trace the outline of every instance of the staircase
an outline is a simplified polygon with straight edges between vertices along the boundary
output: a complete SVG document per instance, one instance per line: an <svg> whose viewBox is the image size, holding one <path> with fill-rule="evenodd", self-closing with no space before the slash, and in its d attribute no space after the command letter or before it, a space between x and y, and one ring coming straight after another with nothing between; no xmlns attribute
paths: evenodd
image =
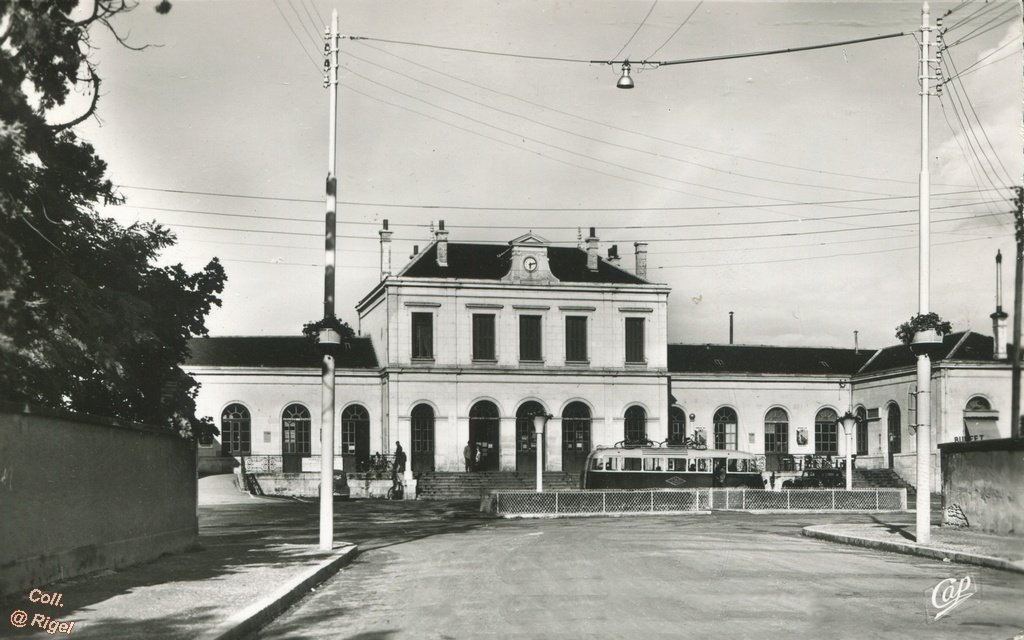
<svg viewBox="0 0 1024 640"><path fill-rule="evenodd" d="M908 494L914 492L915 488L904 480L891 469L861 469L855 468L853 478L853 488L904 488L908 490Z"/></svg>
<svg viewBox="0 0 1024 640"><path fill-rule="evenodd" d="M534 490L536 486L535 474L520 474L515 472L425 472L419 475L417 487L417 498L428 500L444 500L477 499L487 491L516 490ZM579 489L579 478L574 474L553 471L543 473L543 488L544 492L575 489Z"/></svg>

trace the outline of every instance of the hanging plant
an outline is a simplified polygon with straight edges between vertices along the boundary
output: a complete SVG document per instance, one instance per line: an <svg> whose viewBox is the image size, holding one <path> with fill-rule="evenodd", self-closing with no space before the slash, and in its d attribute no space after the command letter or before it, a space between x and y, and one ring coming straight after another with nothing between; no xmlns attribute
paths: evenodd
<svg viewBox="0 0 1024 640"><path fill-rule="evenodd" d="M914 336L919 333L929 332L933 332L940 338L950 333L952 328L950 322L942 320L935 311L924 314L918 314L912 317L907 321L898 326L896 330L896 336L903 344L910 345L914 340Z"/></svg>
<svg viewBox="0 0 1024 640"><path fill-rule="evenodd" d="M354 335L354 332L348 324L343 322L333 315L317 321L304 324L303 333L308 339L317 344L324 346L338 346L349 343Z"/></svg>

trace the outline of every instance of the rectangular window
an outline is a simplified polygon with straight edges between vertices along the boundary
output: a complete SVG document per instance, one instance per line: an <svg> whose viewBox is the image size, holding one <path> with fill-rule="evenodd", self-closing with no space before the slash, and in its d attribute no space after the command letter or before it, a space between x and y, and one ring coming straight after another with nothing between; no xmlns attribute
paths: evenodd
<svg viewBox="0 0 1024 640"><path fill-rule="evenodd" d="M625 318L625 361L628 363L640 364L645 363L644 336L644 318Z"/></svg>
<svg viewBox="0 0 1024 640"><path fill-rule="evenodd" d="M674 471L685 472L687 469L687 460L684 458L669 458L668 463L668 471Z"/></svg>
<svg viewBox="0 0 1024 640"><path fill-rule="evenodd" d="M412 358L417 359L433 359L433 333L432 329L433 313L412 312Z"/></svg>
<svg viewBox="0 0 1024 640"><path fill-rule="evenodd" d="M565 358L567 362L585 362L588 360L587 351L587 317L583 316L566 316L566 347Z"/></svg>
<svg viewBox="0 0 1024 640"><path fill-rule="evenodd" d="M635 458L627 457L623 459L623 464L622 469L628 471L642 471L642 458Z"/></svg>
<svg viewBox="0 0 1024 640"><path fill-rule="evenodd" d="M487 360L491 361L495 360L495 316L492 314L473 314L472 319L473 343L473 360Z"/></svg>
<svg viewBox="0 0 1024 640"><path fill-rule="evenodd" d="M520 318L520 360L525 361L538 361L542 360L542 330L541 325L542 317L535 315L522 315Z"/></svg>

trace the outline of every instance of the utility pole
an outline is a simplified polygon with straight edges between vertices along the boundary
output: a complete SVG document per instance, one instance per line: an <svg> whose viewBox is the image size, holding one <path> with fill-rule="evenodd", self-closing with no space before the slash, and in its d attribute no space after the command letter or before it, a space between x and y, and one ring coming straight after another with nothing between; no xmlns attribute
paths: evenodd
<svg viewBox="0 0 1024 640"><path fill-rule="evenodd" d="M336 8L332 13L331 26L325 30L324 62L325 72L324 84L329 94L329 123L328 168L326 183L325 276L324 311L325 320L335 318L336 207L337 201L336 154L337 94L339 53L338 14ZM333 354L325 346L322 357L321 467L320 494L320 526L319 545L321 550L331 550L333 546L334 441L335 387L335 363Z"/></svg>
<svg viewBox="0 0 1024 640"><path fill-rule="evenodd" d="M1024 187L1016 186L1014 190L1016 245L1015 288L1013 327L1013 350L1011 356L1012 360L1011 423L1010 437L1024 437L1024 432L1021 428L1020 419L1020 405L1021 361L1020 357L1022 297L1022 280L1024 280Z"/></svg>
<svg viewBox="0 0 1024 640"><path fill-rule="evenodd" d="M929 234L930 211L929 204L930 186L929 163L929 99L931 95L930 50L930 36L929 5L926 0L922 6L920 74L921 118L921 162L919 186L919 314L923 315L929 312L930 239ZM930 541L930 500L931 452L930 389L931 367L930 356L922 349L917 355L917 416L916 449L916 543L927 545Z"/></svg>

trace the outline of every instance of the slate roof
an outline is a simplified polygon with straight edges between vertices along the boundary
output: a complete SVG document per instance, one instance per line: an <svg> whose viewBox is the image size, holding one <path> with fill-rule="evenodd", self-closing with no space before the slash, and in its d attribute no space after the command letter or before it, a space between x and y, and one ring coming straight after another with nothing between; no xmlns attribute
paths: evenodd
<svg viewBox="0 0 1024 640"><path fill-rule="evenodd" d="M477 244L448 242L448 267L439 267L436 258L436 242L429 245L412 264L400 273L401 277L499 280L510 271L510 247L506 244ZM548 259L552 274L562 282L625 284L647 284L648 282L620 268L611 265L603 258L599 257L597 272L592 272L587 267L587 251L573 247L559 247L547 246Z"/></svg>
<svg viewBox="0 0 1024 640"><path fill-rule="evenodd" d="M939 354L931 356L932 362L947 361L995 361L993 350L993 337L968 331L961 331L944 336L943 343L943 348ZM916 366L916 358L911 351L909 346L900 344L882 349L861 373L868 373ZM956 348L962 339L964 343ZM1012 346L1007 350L1012 353Z"/></svg>
<svg viewBox="0 0 1024 640"><path fill-rule="evenodd" d="M756 345L687 344L668 344L668 371L675 373L711 373L799 374L838 375L850 376L856 373L873 354L874 350L860 350L836 348L791 347Z"/></svg>
<svg viewBox="0 0 1024 640"><path fill-rule="evenodd" d="M312 344L304 336L247 336L243 337L212 337L194 338L189 341L191 355L184 366L227 366L261 368L285 368L320 367L321 358ZM336 356L336 368L341 369L378 369L379 365L371 341L368 337L354 337L351 343L351 348Z"/></svg>

